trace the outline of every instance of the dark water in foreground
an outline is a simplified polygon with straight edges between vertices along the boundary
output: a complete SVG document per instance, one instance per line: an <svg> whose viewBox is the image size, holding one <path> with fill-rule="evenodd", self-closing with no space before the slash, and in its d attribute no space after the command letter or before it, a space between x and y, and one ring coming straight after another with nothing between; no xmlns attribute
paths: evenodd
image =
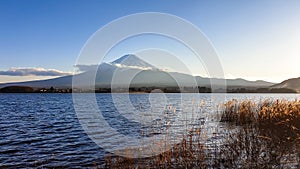
<svg viewBox="0 0 300 169"><path fill-rule="evenodd" d="M72 94L0 94L0 168L54 168L58 167L65 168L71 168L92 167L102 163L105 151L92 141L84 131L79 122L73 106ZM300 98L300 95L289 94L285 95L277 95L271 94L267 95L253 94L237 94L239 95L229 94L225 100L229 100L234 98L239 99L254 99L259 100L265 98L280 98L291 99ZM110 94L97 94L96 96L99 108L108 114L113 114L116 110L113 104L112 99ZM149 107L150 101L153 105L153 99L149 101L149 94L130 94L131 103L136 107ZM203 109L208 112L213 110L213 102L221 102L225 101L216 99L211 101L211 94L201 94L199 99L207 102ZM126 121L121 121L125 124L119 126L118 129L125 134L134 134L134 130L130 133L126 133L127 128L134 128L134 125L130 127L126 126ZM175 107L179 98L179 94L168 94L169 101L174 103ZM118 116L107 116L106 117L111 125L118 125L113 123L120 123L120 121L113 119ZM206 125L202 123L191 124L194 125ZM192 93L190 98L194 97Z"/></svg>

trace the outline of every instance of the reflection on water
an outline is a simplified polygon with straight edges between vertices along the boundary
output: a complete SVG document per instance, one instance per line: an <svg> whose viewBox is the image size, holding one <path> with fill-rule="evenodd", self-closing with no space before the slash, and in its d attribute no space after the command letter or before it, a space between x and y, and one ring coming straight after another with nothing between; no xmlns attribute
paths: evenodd
<svg viewBox="0 0 300 169"><path fill-rule="evenodd" d="M94 143L83 130L78 120L73 107L72 95L68 94L0 94L0 167L24 167L28 168L33 167L85 167L97 165L102 162L105 151ZM114 105L110 94L97 94L96 96L98 105L107 123L113 128L124 135L138 138L149 137L165 133L168 125L173 125L175 130L183 134L187 133L186 128L190 128L194 126L201 127L207 134L207 138L203 139L208 148L213 143L220 141L225 127L219 123L217 117L213 113L217 104L225 101L218 99L218 94L214 94L213 100L210 94L200 94L199 97L192 94L185 94L184 100L177 94L166 94L167 106L156 101L161 97L153 95L150 98L148 94L133 94L129 95L131 103L135 109L147 113L153 109L164 105L164 112L151 117L146 123L142 123L132 120L128 120L127 116L118 111ZM279 98L292 99L299 98L299 95L278 95L270 94L266 95L252 94L231 94L226 96L226 100L237 99L249 99L258 101L265 98ZM178 114L182 114L178 123L173 123ZM184 116L183 112L191 112L188 118ZM122 106L129 105L125 101ZM182 106L177 105L184 102ZM124 97L120 94L118 97ZM152 106L156 104L161 106Z"/></svg>

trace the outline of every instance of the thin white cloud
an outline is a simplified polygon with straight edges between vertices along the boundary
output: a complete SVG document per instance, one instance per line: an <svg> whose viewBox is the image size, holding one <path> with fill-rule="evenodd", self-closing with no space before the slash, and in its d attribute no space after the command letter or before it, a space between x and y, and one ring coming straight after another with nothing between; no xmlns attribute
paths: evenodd
<svg viewBox="0 0 300 169"><path fill-rule="evenodd" d="M153 70L155 69L153 67L139 66L130 66L122 64L117 63L117 64L106 63L106 62L100 65L77 65L73 66L75 67L81 72L93 71L98 69L102 67L102 68L106 68L104 67L108 65L110 66L114 66L118 68L133 69L149 70ZM159 70L160 69L156 69L154 70Z"/></svg>
<svg viewBox="0 0 300 169"><path fill-rule="evenodd" d="M114 64L116 67L121 68L135 69L148 70L153 70L153 68L152 67L148 67L136 66L131 66L120 64Z"/></svg>
<svg viewBox="0 0 300 169"><path fill-rule="evenodd" d="M38 68L30 67L20 67L16 68L11 68L8 70L4 71L0 71L0 75L13 76L61 76L69 75L73 74L69 72L64 72L59 70L53 69Z"/></svg>

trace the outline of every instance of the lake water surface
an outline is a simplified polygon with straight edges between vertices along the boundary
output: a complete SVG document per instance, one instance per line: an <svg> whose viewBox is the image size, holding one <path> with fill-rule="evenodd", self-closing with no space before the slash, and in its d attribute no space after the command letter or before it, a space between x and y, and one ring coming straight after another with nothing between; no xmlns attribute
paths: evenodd
<svg viewBox="0 0 300 169"><path fill-rule="evenodd" d="M0 94L0 168L31 168L42 167L53 168L58 167L67 168L65 167L74 168L91 167L103 163L103 158L106 151L93 142L83 129L77 117L73 104L72 94ZM185 130L181 130L183 125L190 127L195 126L200 126L208 131L217 129L222 126L214 116L208 117L208 115L212 115L217 105L225 101L220 94L184 94L184 98L179 94L129 94L130 104L126 99L122 99L128 95L120 94L114 94L119 100L113 101L111 94L96 94L96 98L98 106L108 124L124 135L138 138L145 137L149 137L156 134L164 134L164 128L168 122L161 119L157 120L155 125L151 123L152 130L148 130L145 126L127 119L128 116L117 111L121 111L113 103L117 101L119 106L124 112L129 104L137 110L144 112L155 109L155 111L165 111L171 107L171 111L178 113L173 115L174 119L180 112L189 111L193 111L193 121L187 121L181 120L182 124L174 124L180 132L185 132ZM300 95L296 94L227 94L225 100L238 99L248 99L257 101L268 98L275 99L286 99L293 100L297 98L300 99ZM89 105L89 99L83 100L83 104ZM168 120L172 123L172 115ZM117 148L118 144L111 144ZM85 94L79 94L84 98ZM107 133L103 133L104 139Z"/></svg>

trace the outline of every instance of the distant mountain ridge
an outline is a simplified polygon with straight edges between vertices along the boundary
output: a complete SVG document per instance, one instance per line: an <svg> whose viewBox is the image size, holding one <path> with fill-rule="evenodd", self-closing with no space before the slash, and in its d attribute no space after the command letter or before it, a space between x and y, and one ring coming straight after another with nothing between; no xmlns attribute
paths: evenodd
<svg viewBox="0 0 300 169"><path fill-rule="evenodd" d="M276 84L270 87L275 88L284 88L291 89L299 93L300 93L300 77L296 78L294 78L286 80L278 84Z"/></svg>
<svg viewBox="0 0 300 169"><path fill-rule="evenodd" d="M199 86L210 87L213 80L214 86L218 86L222 87L224 83L224 79L212 78L207 78L198 76L194 76L182 73L174 72L166 72L157 68L134 55L130 54L131 55L125 55L114 61L110 63L103 63L99 65L95 79L95 87L110 87L113 79L114 74L116 71L120 74L120 78L117 82L121 86L123 85L122 82L128 80L128 75L131 74L137 73L135 77L132 80L130 86L135 87L160 86L165 87L169 87L178 86L178 82L179 83L185 86L191 85L190 82L195 82ZM52 86L58 88L72 88L72 80L73 76L69 74L69 76L60 77L52 79L24 82L10 83L0 84L0 88L8 86L28 86L36 88L48 88ZM268 87L274 85L274 83L263 81L250 81L243 79L226 79L226 83L228 87L253 87L251 88ZM85 82L90 79L90 77L95 75L92 71L88 71L73 75L77 77L81 79L79 86L85 86Z"/></svg>

